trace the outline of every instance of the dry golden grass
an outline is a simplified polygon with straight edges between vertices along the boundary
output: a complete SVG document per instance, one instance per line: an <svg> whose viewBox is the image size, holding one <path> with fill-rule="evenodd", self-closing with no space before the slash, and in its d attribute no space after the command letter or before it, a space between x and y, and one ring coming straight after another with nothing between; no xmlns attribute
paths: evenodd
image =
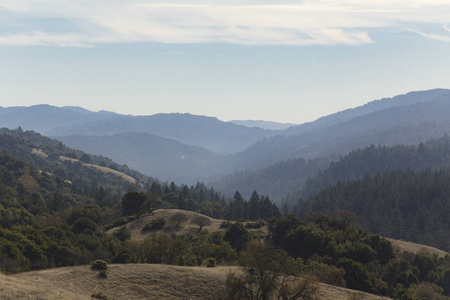
<svg viewBox="0 0 450 300"><path fill-rule="evenodd" d="M109 173L118 176L131 183L135 184L136 180L130 176L118 171L105 167L100 166L93 164L85 163L81 162L83 164L84 166L93 168L105 173ZM42 149L33 148L35 149L32 149L32 153L45 159L49 157L48 156ZM72 158L64 156L59 156L59 160L63 162L66 161L76 162L80 162L79 160L77 159Z"/></svg>
<svg viewBox="0 0 450 300"><path fill-rule="evenodd" d="M401 240L397 240L389 238L386 239L393 243L393 245L397 247L400 251L404 252L405 251L415 254L419 253L427 255L431 255L434 253L438 253L439 256L445 256L446 252L436 248L420 244L418 244Z"/></svg>
<svg viewBox="0 0 450 300"><path fill-rule="evenodd" d="M9 276L0 275L0 299L93 299L89 297L95 292L101 292L111 299L212 299L216 300L225 298L225 285L226 277L229 272L239 272L240 268L231 266L218 266L214 268L198 267L187 267L164 265L138 264L129 264L127 265L109 265L108 278L101 278L97 276L98 272L92 270L87 266L68 267L23 273ZM372 295L318 283L319 288L318 292L320 299L386 299Z"/></svg>
<svg viewBox="0 0 450 300"><path fill-rule="evenodd" d="M132 183L136 183L136 180L130 176L118 171L105 167L100 166L93 164L85 163L81 162L84 166L93 168L103 172L113 174L122 178L127 181ZM74 162L80 162L79 160L64 156L60 156L59 159L61 161L66 161L68 160Z"/></svg>
<svg viewBox="0 0 450 300"><path fill-rule="evenodd" d="M139 218L128 223L126 225L131 232L131 240L135 241L144 239L146 237L154 233L181 234L187 234L189 233L194 234L199 233L199 227L191 222L196 216L204 216L204 215L194 212L175 209L158 209L151 213L142 215ZM163 218L167 221L165 227L161 230L145 232L142 232L143 227L152 220L158 218ZM202 231L213 232L223 230L220 226L224 220L211 218L206 216L212 223L203 227ZM177 227L175 222L170 222L171 216L177 212L181 212L188 216L187 221L182 223ZM118 226L107 231L108 234L112 234L120 228ZM267 233L267 225L259 229L263 234ZM250 230L254 231L256 230L252 229Z"/></svg>
<svg viewBox="0 0 450 300"><path fill-rule="evenodd" d="M42 149L33 148L32 151L32 153L45 159L49 157L48 156Z"/></svg>

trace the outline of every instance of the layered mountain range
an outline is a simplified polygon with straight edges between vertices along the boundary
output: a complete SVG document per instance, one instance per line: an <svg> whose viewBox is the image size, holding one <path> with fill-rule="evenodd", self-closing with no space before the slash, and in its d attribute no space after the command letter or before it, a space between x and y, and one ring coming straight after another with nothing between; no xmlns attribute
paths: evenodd
<svg viewBox="0 0 450 300"><path fill-rule="evenodd" d="M287 194L302 188L304 181L328 167L330 163L353 149L374 145L411 145L442 136L450 131L450 90L437 89L428 91L412 92L404 95L372 101L365 105L326 116L312 122L277 130L258 128L258 122L244 122L247 126L221 121L216 118L186 114L159 114L148 116L121 115L106 111L94 112L76 107L57 107L46 105L23 107L0 108L0 127L31 129L59 140L71 147L97 155L105 155L118 162L152 177L189 184L199 181L211 182L214 187L228 194L240 188L238 184L245 181L247 190L263 190L270 178L284 171L280 164L291 169L292 175L282 174L291 180L291 186L277 193L276 198L281 199ZM261 171L266 173L265 179L261 180Z"/></svg>

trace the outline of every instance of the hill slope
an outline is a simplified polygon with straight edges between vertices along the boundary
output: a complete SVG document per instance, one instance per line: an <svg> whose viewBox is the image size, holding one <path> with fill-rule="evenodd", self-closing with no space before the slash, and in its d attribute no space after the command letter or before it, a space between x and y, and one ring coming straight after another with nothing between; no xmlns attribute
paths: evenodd
<svg viewBox="0 0 450 300"><path fill-rule="evenodd" d="M437 247L446 251L450 251L450 206L448 202L450 191L448 184L450 180L450 169L432 171L428 169L421 171L389 171L373 176L366 175L361 179L349 182L339 182L335 185L330 186L304 202L298 201L298 214L305 215L308 210L317 211L349 210L357 214L357 223L370 232L393 238L402 239Z"/></svg>
<svg viewBox="0 0 450 300"><path fill-rule="evenodd" d="M111 299L206 299L217 300L225 298L225 282L227 274L231 271L236 273L240 270L236 267L219 266L214 268L196 267L185 267L165 265L137 264L125 264L123 265L109 265L108 278L102 279L97 277L98 272L90 270L88 266L69 267L24 273L11 276L0 275L0 299L7 299L92 299L91 295L95 292L101 292ZM319 298L324 299L338 299L363 298L368 300L375 299L388 299L382 297L319 283Z"/></svg>

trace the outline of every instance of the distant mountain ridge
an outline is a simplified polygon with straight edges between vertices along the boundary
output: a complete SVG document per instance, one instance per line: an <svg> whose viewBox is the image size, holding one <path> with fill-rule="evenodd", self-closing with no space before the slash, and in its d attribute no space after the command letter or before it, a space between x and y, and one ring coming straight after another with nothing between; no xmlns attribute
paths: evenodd
<svg viewBox="0 0 450 300"><path fill-rule="evenodd" d="M409 92L409 93L400 95L390 98L384 98L377 100L371 101L364 105L340 111L330 115L322 117L313 122L310 122L288 128L285 133L289 135L295 135L303 133L307 131L321 129L347 121L356 117L360 117L379 111L393 108L409 106L421 102L426 102L435 100L444 97L448 97L450 90L444 89L433 89L433 90Z"/></svg>
<svg viewBox="0 0 450 300"><path fill-rule="evenodd" d="M0 106L0 126L12 129L20 127L25 130L32 130L44 134L58 126L69 126L106 118L118 115L115 113L103 111L99 112L94 112L78 107L57 107L45 104L44 104L27 107L20 106L4 108Z"/></svg>
<svg viewBox="0 0 450 300"><path fill-rule="evenodd" d="M75 135L58 137L62 142L73 148L82 149L90 153L98 155L105 155L120 163L145 174L151 174L159 179L191 184L202 180L207 177L208 173L207 168L212 161L219 159L219 155L199 147L191 146L168 139L157 136L149 133L131 132L121 134L98 136L91 136Z"/></svg>
<svg viewBox="0 0 450 300"><path fill-rule="evenodd" d="M56 128L47 133L51 136L86 135L98 135L96 136L119 134L129 132L150 133L162 137L171 139L181 143L201 147L220 154L229 154L244 150L249 146L258 140L275 134L274 132L257 128L251 128L221 121L213 117L200 116L188 114L175 114L157 114L149 116L126 116L122 115L104 119L97 120L79 125Z"/></svg>
<svg viewBox="0 0 450 300"><path fill-rule="evenodd" d="M298 124L290 123L284 123L268 121L260 120L233 120L228 122L236 124L238 125L242 125L248 127L258 127L263 129L274 130L283 130L292 126L296 126Z"/></svg>
<svg viewBox="0 0 450 300"><path fill-rule="evenodd" d="M108 143L103 136L110 135L116 140L108 149L109 156L120 159L126 165L143 167L153 160L152 167L146 167L147 172L158 170L159 174L166 172L168 181L175 177L184 182L216 180L239 171L259 170L289 160L301 158L312 159L319 157L337 157L355 149L378 144L387 146L400 144L409 145L440 137L450 132L450 90L436 89L434 90L415 92L370 102L365 105L333 114L311 122L281 130L265 130L255 127L251 128L221 121L216 118L186 114L158 114L150 116L128 116L105 112L90 112L81 108L68 107L60 108L44 105L27 108L20 107L0 109L0 126L16 128L20 126L27 129L34 125L35 130L44 130L47 135L64 137L64 142L74 146L80 141L83 134L85 143L76 146L88 151L98 148L97 144ZM164 153L169 152L176 156L167 156L158 160L154 157L149 160L149 153ZM174 157L183 157L193 158L190 164L175 162ZM170 142L161 140L168 139L176 142L169 147ZM150 136L154 143L149 144ZM178 151L169 150L172 146ZM162 139L156 142L156 136Z"/></svg>
<svg viewBox="0 0 450 300"><path fill-rule="evenodd" d="M344 154L354 149L364 147L373 144L378 145L413 144L433 138L437 138L450 131L450 90L434 90L407 94L401 97L413 96L412 105L402 106L396 106L380 110L374 109L371 113L355 116L349 110L341 113L345 115L352 115L352 118L344 117L339 117L340 113L331 116L332 119L346 119L339 122L334 120L330 121L325 118L312 123L306 124L310 129L300 134L287 134L297 127L292 127L284 131L287 135L279 135L258 141L246 150L228 157L226 164L230 169L259 169L284 160L296 158L311 158L336 154ZM380 100L378 107L385 101L393 101L394 98ZM417 100L422 94L424 101ZM324 123L333 124L325 127ZM359 107L353 110L361 110ZM409 104L407 100L402 101Z"/></svg>

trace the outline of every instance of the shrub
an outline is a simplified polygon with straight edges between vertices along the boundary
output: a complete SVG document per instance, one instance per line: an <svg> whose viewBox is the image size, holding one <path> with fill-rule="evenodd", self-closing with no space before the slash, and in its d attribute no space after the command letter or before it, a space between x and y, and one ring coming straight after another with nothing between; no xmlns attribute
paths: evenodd
<svg viewBox="0 0 450 300"><path fill-rule="evenodd" d="M103 278L107 278L107 271L105 270L100 270L98 274L98 277Z"/></svg>
<svg viewBox="0 0 450 300"><path fill-rule="evenodd" d="M262 227L262 225L260 223L256 222L248 222L245 224L245 228L250 229L258 229Z"/></svg>
<svg viewBox="0 0 450 300"><path fill-rule="evenodd" d="M96 270L107 270L108 268L107 263L105 261L101 260L97 260L93 262L91 266L91 269Z"/></svg>
<svg viewBox="0 0 450 300"><path fill-rule="evenodd" d="M216 259L214 258L207 258L206 261L206 266L209 267L215 267L216 265Z"/></svg>
<svg viewBox="0 0 450 300"><path fill-rule="evenodd" d="M91 296L91 298L99 299L103 300L107 300L109 298L106 295L101 292L96 293L94 292Z"/></svg>
<svg viewBox="0 0 450 300"><path fill-rule="evenodd" d="M117 237L120 241L125 241L130 239L131 237L131 233L129 229L125 226L123 226L117 230L113 235Z"/></svg>
<svg viewBox="0 0 450 300"><path fill-rule="evenodd" d="M166 224L166 220L163 218L156 218L158 219L154 219L149 222L144 226L143 231L161 230L165 225Z"/></svg>
<svg viewBox="0 0 450 300"><path fill-rule="evenodd" d="M228 221L224 221L220 224L220 228L225 229L231 226L232 224L232 222Z"/></svg>
<svg viewBox="0 0 450 300"><path fill-rule="evenodd" d="M108 229L124 225L138 218L140 216L136 215L132 215L128 216L125 216L117 219L111 224L107 226L106 225L106 229Z"/></svg>

